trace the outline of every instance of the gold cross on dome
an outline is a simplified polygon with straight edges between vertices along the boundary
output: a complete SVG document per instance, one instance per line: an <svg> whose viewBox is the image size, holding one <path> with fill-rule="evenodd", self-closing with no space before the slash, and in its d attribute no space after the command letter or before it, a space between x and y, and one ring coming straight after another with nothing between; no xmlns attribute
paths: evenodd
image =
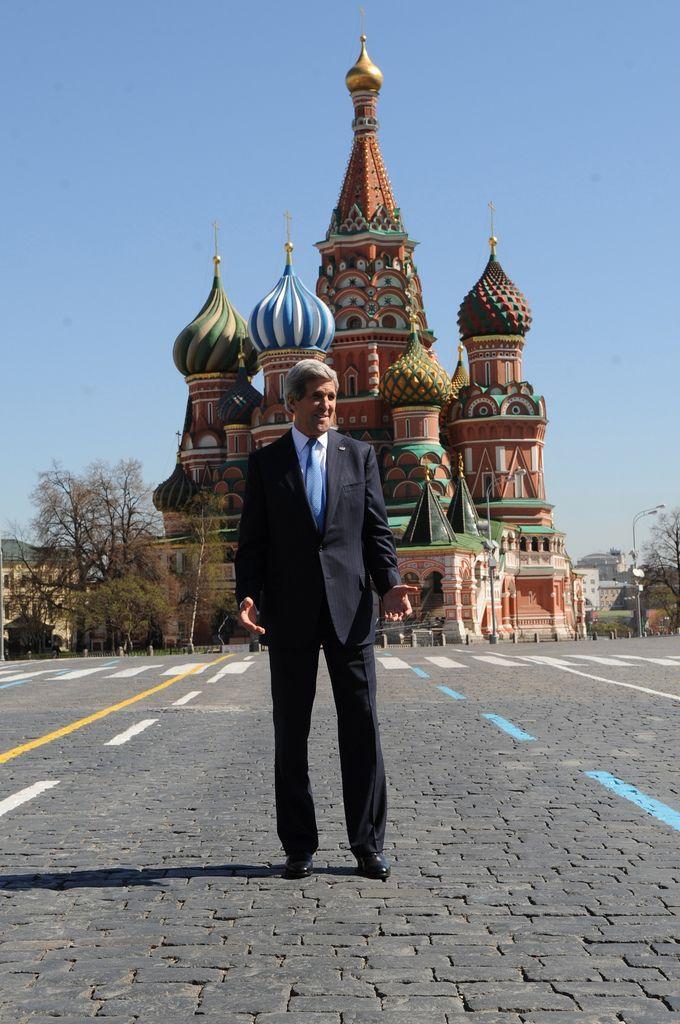
<svg viewBox="0 0 680 1024"><path fill-rule="evenodd" d="M489 241L492 256L495 256L495 251L498 240L494 233L494 214L496 210L493 201L489 201L488 206L490 213L490 234Z"/></svg>
<svg viewBox="0 0 680 1024"><path fill-rule="evenodd" d="M360 30L361 36L365 36L365 11L363 7L359 7L360 21Z"/></svg>
<svg viewBox="0 0 680 1024"><path fill-rule="evenodd" d="M292 216L288 211L284 211L284 218L286 222L286 239L287 245L291 243L291 228Z"/></svg>

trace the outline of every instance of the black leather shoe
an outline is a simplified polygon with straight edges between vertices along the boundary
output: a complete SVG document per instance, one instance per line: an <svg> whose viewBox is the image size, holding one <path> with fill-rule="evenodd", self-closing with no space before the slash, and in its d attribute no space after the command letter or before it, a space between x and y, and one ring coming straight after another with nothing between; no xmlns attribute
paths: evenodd
<svg viewBox="0 0 680 1024"><path fill-rule="evenodd" d="M293 879L301 879L311 876L313 869L313 855L297 854L287 856L282 874L282 878Z"/></svg>
<svg viewBox="0 0 680 1024"><path fill-rule="evenodd" d="M391 871L389 863L383 854L369 854L361 856L357 856L358 868L358 874L368 878L386 881L390 875Z"/></svg>

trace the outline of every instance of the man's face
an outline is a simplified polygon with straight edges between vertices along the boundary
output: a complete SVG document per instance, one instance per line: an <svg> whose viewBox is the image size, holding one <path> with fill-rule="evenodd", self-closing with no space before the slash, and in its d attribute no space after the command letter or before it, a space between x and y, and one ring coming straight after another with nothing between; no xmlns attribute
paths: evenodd
<svg viewBox="0 0 680 1024"><path fill-rule="evenodd" d="M296 400L290 398L289 403L293 411L295 427L308 437L318 437L328 431L334 418L336 401L336 389L332 382L324 378L318 377L307 381L305 394L303 398Z"/></svg>

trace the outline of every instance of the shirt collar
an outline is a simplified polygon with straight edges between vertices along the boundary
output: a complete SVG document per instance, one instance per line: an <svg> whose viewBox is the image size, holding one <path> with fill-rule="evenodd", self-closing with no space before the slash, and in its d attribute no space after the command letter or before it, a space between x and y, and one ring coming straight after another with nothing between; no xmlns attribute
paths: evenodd
<svg viewBox="0 0 680 1024"><path fill-rule="evenodd" d="M298 456L300 455L310 439L307 435L304 434L293 425L291 429L293 439ZM328 443L328 432L326 432L316 439L316 440L320 441L323 447L327 449Z"/></svg>

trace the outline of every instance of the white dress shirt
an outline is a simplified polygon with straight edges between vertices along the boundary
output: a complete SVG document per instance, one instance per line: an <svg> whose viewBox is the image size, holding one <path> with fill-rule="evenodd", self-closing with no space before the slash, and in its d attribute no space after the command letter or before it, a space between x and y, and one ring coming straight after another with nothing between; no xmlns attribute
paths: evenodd
<svg viewBox="0 0 680 1024"><path fill-rule="evenodd" d="M299 430L293 425L291 429L292 435L304 482L309 454L309 449L307 446L310 438ZM315 439L321 443L321 448L318 454L320 461L323 485L323 500L325 507L327 494L327 471L326 466L327 458L328 432L326 432Z"/></svg>

